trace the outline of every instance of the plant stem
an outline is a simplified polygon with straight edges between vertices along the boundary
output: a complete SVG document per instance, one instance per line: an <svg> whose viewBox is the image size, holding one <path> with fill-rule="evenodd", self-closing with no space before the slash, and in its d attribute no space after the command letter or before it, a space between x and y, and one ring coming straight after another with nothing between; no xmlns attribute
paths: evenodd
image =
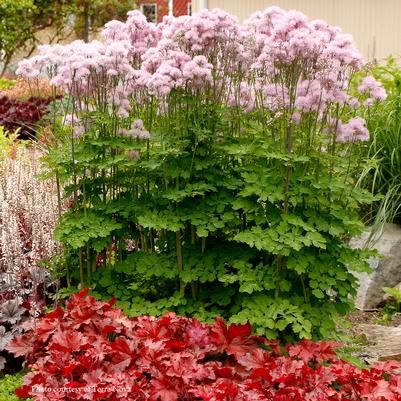
<svg viewBox="0 0 401 401"><path fill-rule="evenodd" d="M82 249L80 249L79 252L79 262L80 276L80 280L81 288L85 287L84 286L84 279L83 266Z"/></svg>
<svg viewBox="0 0 401 401"><path fill-rule="evenodd" d="M176 246L177 264L178 270L180 275L183 269L182 249L181 236L181 230L177 230L175 234L176 234ZM185 285L180 277L180 295L184 297L185 291Z"/></svg>

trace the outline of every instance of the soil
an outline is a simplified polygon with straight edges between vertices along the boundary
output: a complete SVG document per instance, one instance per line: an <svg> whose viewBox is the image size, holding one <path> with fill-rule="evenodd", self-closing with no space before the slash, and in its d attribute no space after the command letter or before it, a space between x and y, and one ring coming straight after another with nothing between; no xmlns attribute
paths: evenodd
<svg viewBox="0 0 401 401"><path fill-rule="evenodd" d="M358 324L379 324L384 326L397 327L401 327L401 313L394 314L392 320L383 322L382 317L383 319L383 313L379 310L366 311L360 310L356 310L348 314L347 319L353 326L349 329L351 333L357 330Z"/></svg>
<svg viewBox="0 0 401 401"><path fill-rule="evenodd" d="M384 321L383 319L384 313L380 310L364 311L360 310L356 310L348 314L347 319L351 326L342 330L351 337L360 350L352 354L368 365L375 363L381 356L373 351L375 343L369 343L360 325L379 325L385 327L401 327L401 313L395 313L390 321Z"/></svg>

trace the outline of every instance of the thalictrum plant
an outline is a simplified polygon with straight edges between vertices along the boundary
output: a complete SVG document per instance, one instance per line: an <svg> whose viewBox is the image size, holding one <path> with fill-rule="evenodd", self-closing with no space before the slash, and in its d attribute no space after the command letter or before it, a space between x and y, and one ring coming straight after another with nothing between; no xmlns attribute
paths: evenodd
<svg viewBox="0 0 401 401"><path fill-rule="evenodd" d="M237 323L251 322L256 332L271 338L279 335L288 338L323 337L334 329L333 315L349 311L357 283L351 270L366 270L367 251L350 248L347 240L365 229L358 215L359 207L372 201L372 195L355 186L365 142L370 138L366 123L357 113L359 103L368 99L374 107L385 95L377 81L370 79L356 98L348 91L355 73L363 67L363 61L350 36L322 21L310 21L301 13L272 7L255 14L243 25L222 10L205 10L194 16L168 17L159 25L150 23L137 11L129 12L127 22L113 21L107 23L103 32L104 42L74 42L66 46L41 47L38 55L21 63L18 72L33 81L43 73L49 74L52 85L66 94L54 120L54 130L62 139L47 159L48 166L57 174L71 203L71 209L63 216L55 235L70 253L72 263L66 272L76 284L93 286L97 295L115 294L128 313L161 315L168 310L208 320L218 315Z"/></svg>

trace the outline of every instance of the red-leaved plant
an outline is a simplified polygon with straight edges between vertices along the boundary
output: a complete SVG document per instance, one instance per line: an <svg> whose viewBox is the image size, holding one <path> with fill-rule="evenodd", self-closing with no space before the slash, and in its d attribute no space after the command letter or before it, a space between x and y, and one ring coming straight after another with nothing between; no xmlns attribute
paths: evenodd
<svg viewBox="0 0 401 401"><path fill-rule="evenodd" d="M28 139L34 136L35 130L39 121L46 115L48 106L52 100L51 96L44 98L40 97L31 97L26 100L11 99L0 95L0 125L5 126L8 131L12 132L19 128L20 128L19 137L22 139Z"/></svg>
<svg viewBox="0 0 401 401"><path fill-rule="evenodd" d="M67 311L60 307L44 316L8 345L7 349L15 354L26 358L32 371L24 379L24 386L16 391L20 397L31 397L36 401L104 400L169 401L252 401L261 400L284 401L291 400L304 401L346 400L365 401L401 401L401 384L400 363L390 362L376 364L370 370L358 368L337 358L333 348L340 344L332 342L315 343L306 339L295 345L279 346L278 342L251 336L251 325L226 326L223 320L217 319L213 325L201 323L197 320L168 314L161 318L147 317L127 318L120 309L113 308L114 300L107 303L97 301L85 291L73 296L67 303Z"/></svg>

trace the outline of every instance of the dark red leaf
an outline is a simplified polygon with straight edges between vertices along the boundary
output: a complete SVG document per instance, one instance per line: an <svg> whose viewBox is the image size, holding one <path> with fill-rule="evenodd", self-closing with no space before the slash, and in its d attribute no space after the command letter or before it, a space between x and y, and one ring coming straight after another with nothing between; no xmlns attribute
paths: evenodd
<svg viewBox="0 0 401 401"><path fill-rule="evenodd" d="M228 333L227 338L230 341L237 337L243 337L250 336L251 332L251 326L249 322L243 325L239 324L237 325L231 324L228 329Z"/></svg>
<svg viewBox="0 0 401 401"><path fill-rule="evenodd" d="M27 385L25 385L21 387L16 389L15 392L16 395L20 398L27 398L30 396L31 386Z"/></svg>
<svg viewBox="0 0 401 401"><path fill-rule="evenodd" d="M55 310L44 315L44 318L51 319L58 319L64 317L65 311L61 307L57 307Z"/></svg>

